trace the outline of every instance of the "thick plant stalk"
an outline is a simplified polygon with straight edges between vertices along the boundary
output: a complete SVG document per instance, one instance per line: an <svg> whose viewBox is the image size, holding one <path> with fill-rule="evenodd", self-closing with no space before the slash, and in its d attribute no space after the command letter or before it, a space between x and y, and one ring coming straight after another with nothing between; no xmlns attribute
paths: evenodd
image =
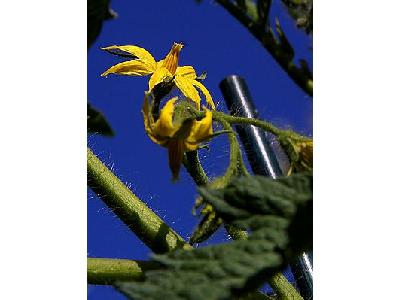
<svg viewBox="0 0 400 300"><path fill-rule="evenodd" d="M117 216L155 253L164 253L177 248L192 248L157 215L136 196L97 158L88 147L87 154L88 184L92 189Z"/></svg>
<svg viewBox="0 0 400 300"><path fill-rule="evenodd" d="M138 281L144 279L144 272L148 270L155 269L158 265L157 263L150 261L139 261L124 259L98 258L88 258L87 263L87 280L88 284L101 285L110 285L117 281Z"/></svg>

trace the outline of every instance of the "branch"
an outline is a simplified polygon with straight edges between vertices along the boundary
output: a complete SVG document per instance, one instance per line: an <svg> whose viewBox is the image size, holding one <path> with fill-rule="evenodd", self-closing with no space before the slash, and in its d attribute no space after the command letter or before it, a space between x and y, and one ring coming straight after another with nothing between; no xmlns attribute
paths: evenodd
<svg viewBox="0 0 400 300"><path fill-rule="evenodd" d="M209 181L209 180L199 160L197 151L190 151L185 153L183 163L187 171L193 179L197 186L206 185Z"/></svg>
<svg viewBox="0 0 400 300"><path fill-rule="evenodd" d="M218 118L223 118L223 119L231 124L244 124L253 125L273 134L278 136L279 135L284 131L276 127L270 123L262 120L250 118L233 116L231 115L216 111L213 111L213 117Z"/></svg>
<svg viewBox="0 0 400 300"><path fill-rule="evenodd" d="M190 247L183 239L164 222L120 181L94 154L88 147L87 154L88 184L91 188L118 217L155 253L162 253L170 251L177 248L185 248Z"/></svg>
<svg viewBox="0 0 400 300"><path fill-rule="evenodd" d="M278 297L278 299L286 299L303 300L303 298L293 286L281 272L277 272L279 273L276 273L268 279L268 282L273 290L277 293Z"/></svg>
<svg viewBox="0 0 400 300"><path fill-rule="evenodd" d="M222 118L226 121L231 124L243 124L252 125L260 128L268 132L273 134L278 137L289 136L295 139L298 139L306 141L310 141L313 139L301 135L291 130L286 130L280 129L268 122L263 120L243 117L239 117L226 114L217 111L213 111L213 118Z"/></svg>
<svg viewBox="0 0 400 300"><path fill-rule="evenodd" d="M230 118L231 116L213 110L213 119L221 123L225 130L231 131L228 134L230 145L230 163L228 169L223 178L217 185L223 185L229 182L231 176L237 169L237 167L241 168L244 175L249 175L242 159L240 148L236 136L229 123L232 122L240 123L242 120L244 124L250 120L254 121L258 124L271 130L280 130L268 123L260 120L236 117ZM266 279L267 281L278 295L282 296L282 299L302 299L301 297L295 289L280 271ZM197 151L187 152L185 157L184 164L188 172L198 186L208 184L209 180L198 158ZM235 240L244 240L248 237L247 232L229 224L225 224L225 228L230 236ZM250 299L258 298L263 299L269 299L269 297L256 290L249 298Z"/></svg>
<svg viewBox="0 0 400 300"><path fill-rule="evenodd" d="M124 259L96 258L87 258L87 283L97 285L110 285L117 281L139 281L144 279L144 272L148 270L156 269L160 265L152 261L139 261Z"/></svg>
<svg viewBox="0 0 400 300"><path fill-rule="evenodd" d="M307 139L307 138L289 130L282 130L268 122L259 119L243 117L234 116L218 111L213 111L213 120L220 121L222 125L230 123L223 128L228 128L229 131L233 131L229 124L242 124L253 125L273 134L277 136L280 136L289 134L295 136L299 138ZM205 111L200 111L195 109L191 109L191 112L200 118L205 116ZM230 140L233 144L237 144L231 139L234 137L230 136Z"/></svg>
<svg viewBox="0 0 400 300"><path fill-rule="evenodd" d="M246 169L243 160L242 155L238 141L234 132L230 124L224 119L225 114L213 111L213 120L218 121L222 125L224 129L228 131L228 137L230 145L230 158L229 165L223 176L217 178L212 182L210 186L214 188L222 188L226 186L229 182L231 178L239 173L241 173L246 176L250 175Z"/></svg>
<svg viewBox="0 0 400 300"><path fill-rule="evenodd" d="M245 14L234 4L229 0L215 0L243 25L247 28L254 37L259 40L266 50L268 51L281 67L295 83L309 95L312 96L313 92L313 80L308 76L299 68L295 65L293 61L288 59L280 44L276 42L271 30L264 31L264 27L260 26L257 22L252 20Z"/></svg>

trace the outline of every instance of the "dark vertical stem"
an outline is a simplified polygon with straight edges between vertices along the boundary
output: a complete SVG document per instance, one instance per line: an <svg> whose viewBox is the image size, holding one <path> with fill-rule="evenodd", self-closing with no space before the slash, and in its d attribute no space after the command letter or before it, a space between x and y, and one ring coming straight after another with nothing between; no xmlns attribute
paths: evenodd
<svg viewBox="0 0 400 300"><path fill-rule="evenodd" d="M243 144L252 169L255 174L276 178L283 175L276 155L270 145L270 141L272 137L269 133L266 134L262 129L249 125L235 125L236 129ZM232 75L225 78L220 84L220 88L223 94L226 103L229 110L232 115L249 118L257 118L258 114L252 100L247 86L244 80L240 76ZM303 253L291 267L299 290L304 299L312 299L313 284L312 265L312 259L309 254Z"/></svg>

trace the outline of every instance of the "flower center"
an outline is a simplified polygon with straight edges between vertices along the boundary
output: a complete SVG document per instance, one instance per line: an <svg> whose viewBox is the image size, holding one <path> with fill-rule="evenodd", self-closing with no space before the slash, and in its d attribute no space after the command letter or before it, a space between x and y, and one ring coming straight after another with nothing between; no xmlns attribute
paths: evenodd
<svg viewBox="0 0 400 300"><path fill-rule="evenodd" d="M167 55L163 62L163 64L162 66L166 68L172 75L174 75L176 71L178 65L179 55L180 52L183 47L183 44L175 43L174 43L170 51Z"/></svg>

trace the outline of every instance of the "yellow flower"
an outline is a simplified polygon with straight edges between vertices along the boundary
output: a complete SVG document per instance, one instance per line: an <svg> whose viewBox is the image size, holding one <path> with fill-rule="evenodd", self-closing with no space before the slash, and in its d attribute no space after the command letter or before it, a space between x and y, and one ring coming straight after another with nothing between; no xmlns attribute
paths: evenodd
<svg viewBox="0 0 400 300"><path fill-rule="evenodd" d="M170 51L164 59L156 62L153 56L148 51L141 47L128 45L126 46L109 46L102 49L112 54L128 57L132 59L115 65L111 67L100 76L106 76L111 73L124 75L137 76L142 76L151 75L149 82L149 92L158 84L167 81L172 80L178 89L180 89L184 96L192 100L196 103L196 108L200 109L201 98L197 89L201 91L210 107L215 110L215 105L209 92L203 84L196 80L197 78L196 72L192 66L186 66L178 67L179 54L183 46L182 44L174 43Z"/></svg>
<svg viewBox="0 0 400 300"><path fill-rule="evenodd" d="M191 115L187 107L191 105L187 100L179 101L177 96L167 101L165 105L160 111L159 118L155 121L151 111L151 106L148 100L148 93L146 93L142 110L144 121L144 126L147 134L153 142L168 148L169 156L169 165L173 175L173 180L177 179L182 161L184 152L197 150L200 144L208 139L213 135L212 122L212 115L211 111L205 108L205 117L197 121L195 116Z"/></svg>

